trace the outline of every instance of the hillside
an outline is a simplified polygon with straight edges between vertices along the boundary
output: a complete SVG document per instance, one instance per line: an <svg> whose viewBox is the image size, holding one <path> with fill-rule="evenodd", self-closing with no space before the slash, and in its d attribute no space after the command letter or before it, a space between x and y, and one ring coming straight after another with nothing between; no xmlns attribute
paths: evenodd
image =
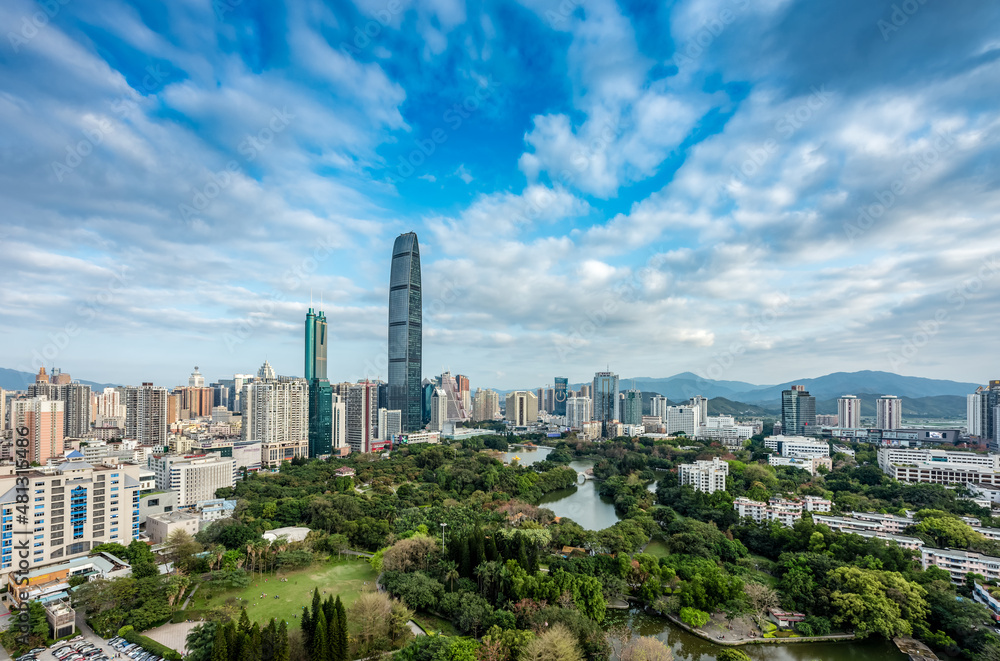
<svg viewBox="0 0 1000 661"><path fill-rule="evenodd" d="M937 396L912 398L908 397L901 397L904 417L943 418L964 419L966 415L966 398L950 395ZM859 394L862 416L874 418L876 414L875 402L878 394ZM837 414L837 402L836 398L822 400L817 399L817 413L828 414Z"/></svg>
<svg viewBox="0 0 1000 661"><path fill-rule="evenodd" d="M7 390L24 390L35 381L35 374L6 368L0 368L0 388ZM106 387L111 387L117 384L105 384L79 379L78 381L82 384L91 386L93 390L97 391L102 390Z"/></svg>

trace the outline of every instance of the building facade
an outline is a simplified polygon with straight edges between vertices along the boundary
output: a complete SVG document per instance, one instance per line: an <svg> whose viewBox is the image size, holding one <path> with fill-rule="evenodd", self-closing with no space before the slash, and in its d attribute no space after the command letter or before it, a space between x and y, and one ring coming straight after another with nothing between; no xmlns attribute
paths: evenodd
<svg viewBox="0 0 1000 661"><path fill-rule="evenodd" d="M640 391L634 388L624 392L621 402L621 416L620 420L623 424L630 425L639 425L642 421L642 396Z"/></svg>
<svg viewBox="0 0 1000 661"><path fill-rule="evenodd" d="M24 399L13 400L12 413L12 427L26 427L28 431L28 446L27 450L29 462L44 464L49 458L61 456L64 450L64 402L50 399L44 395Z"/></svg>
<svg viewBox="0 0 1000 661"><path fill-rule="evenodd" d="M591 392L593 420L602 423L602 436L607 437L607 428L610 422L620 420L619 405L619 375L609 372L597 372L594 377Z"/></svg>
<svg viewBox="0 0 1000 661"><path fill-rule="evenodd" d="M680 486L691 485L695 490L710 493L717 491L724 491L726 487L726 481L729 471L729 464L715 456L711 461L703 460L696 461L691 464L682 464L678 466L678 477Z"/></svg>
<svg viewBox="0 0 1000 661"><path fill-rule="evenodd" d="M788 435L813 435L818 432L816 428L815 397L809 395L804 386L794 385L791 389L782 391L782 433Z"/></svg>
<svg viewBox="0 0 1000 661"><path fill-rule="evenodd" d="M584 424L592 420L591 405L591 399L587 397L578 396L580 397L569 397L566 401L566 422L567 426L577 429L582 429Z"/></svg>
<svg viewBox="0 0 1000 661"><path fill-rule="evenodd" d="M477 388L473 401L473 419L479 421L488 421L495 420L500 418L499 394L495 391L490 389L485 390Z"/></svg>
<svg viewBox="0 0 1000 661"><path fill-rule="evenodd" d="M898 397L891 395L886 395L876 399L876 427L885 430L893 430L901 428L902 424L902 402Z"/></svg>
<svg viewBox="0 0 1000 661"><path fill-rule="evenodd" d="M389 307L388 375L389 391L388 408L402 411L404 431L416 431L423 427L421 403L422 355L422 296L419 246L416 233L410 232L397 237L393 245L390 276Z"/></svg>
<svg viewBox="0 0 1000 661"><path fill-rule="evenodd" d="M173 491L177 493L178 508L193 507L200 501L215 499L215 490L234 486L235 460L216 454L174 455L153 455L149 457L147 467L155 473L156 489Z"/></svg>
<svg viewBox="0 0 1000 661"><path fill-rule="evenodd" d="M561 416L566 416L566 401L568 397L568 378L564 377L554 377L553 398L553 406L552 411L554 415Z"/></svg>
<svg viewBox="0 0 1000 661"><path fill-rule="evenodd" d="M515 426L524 427L533 425L537 422L538 416L538 403L537 396L533 393L525 391L513 391L506 396L506 409L505 418Z"/></svg>
<svg viewBox="0 0 1000 661"><path fill-rule="evenodd" d="M374 443L378 440L378 401L377 384L369 381L353 384L348 392L346 405L347 417L346 428L348 445L352 452L372 452Z"/></svg>
<svg viewBox="0 0 1000 661"><path fill-rule="evenodd" d="M167 432L167 389L155 386L150 382L146 382L139 386L128 386L125 390L125 405L126 409L125 432L125 437L142 443L165 447L168 441Z"/></svg>
<svg viewBox="0 0 1000 661"><path fill-rule="evenodd" d="M838 399L838 408L837 423L840 427L857 428L861 426L861 400L853 395L844 395Z"/></svg>

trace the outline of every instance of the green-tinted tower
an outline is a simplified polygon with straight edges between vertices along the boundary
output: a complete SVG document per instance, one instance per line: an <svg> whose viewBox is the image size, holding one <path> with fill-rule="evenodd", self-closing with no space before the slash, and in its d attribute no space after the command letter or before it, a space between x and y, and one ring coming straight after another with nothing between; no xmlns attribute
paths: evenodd
<svg viewBox="0 0 1000 661"><path fill-rule="evenodd" d="M332 388L327 377L327 353L328 331L325 313L309 308L306 316L305 327L305 377L309 383L309 423L308 436L310 457L329 455L332 451L332 422L333 418L332 401Z"/></svg>

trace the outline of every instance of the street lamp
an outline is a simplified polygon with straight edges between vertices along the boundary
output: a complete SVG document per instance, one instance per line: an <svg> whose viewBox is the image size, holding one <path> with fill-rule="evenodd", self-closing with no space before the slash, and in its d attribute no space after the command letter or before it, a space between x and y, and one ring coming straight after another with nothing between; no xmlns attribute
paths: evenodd
<svg viewBox="0 0 1000 661"><path fill-rule="evenodd" d="M445 552L445 529L447 526L447 524L443 522L439 525L441 525L442 533L442 552Z"/></svg>

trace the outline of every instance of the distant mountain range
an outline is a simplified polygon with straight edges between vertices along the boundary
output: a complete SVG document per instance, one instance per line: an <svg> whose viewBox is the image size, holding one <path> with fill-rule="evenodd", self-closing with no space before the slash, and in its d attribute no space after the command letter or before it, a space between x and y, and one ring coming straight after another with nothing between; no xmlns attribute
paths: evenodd
<svg viewBox="0 0 1000 661"><path fill-rule="evenodd" d="M7 390L25 390L30 385L35 382L35 374L6 368L0 368L0 388ZM90 385L94 391L101 391L106 387L112 387L119 384L105 384L79 379L80 384Z"/></svg>

